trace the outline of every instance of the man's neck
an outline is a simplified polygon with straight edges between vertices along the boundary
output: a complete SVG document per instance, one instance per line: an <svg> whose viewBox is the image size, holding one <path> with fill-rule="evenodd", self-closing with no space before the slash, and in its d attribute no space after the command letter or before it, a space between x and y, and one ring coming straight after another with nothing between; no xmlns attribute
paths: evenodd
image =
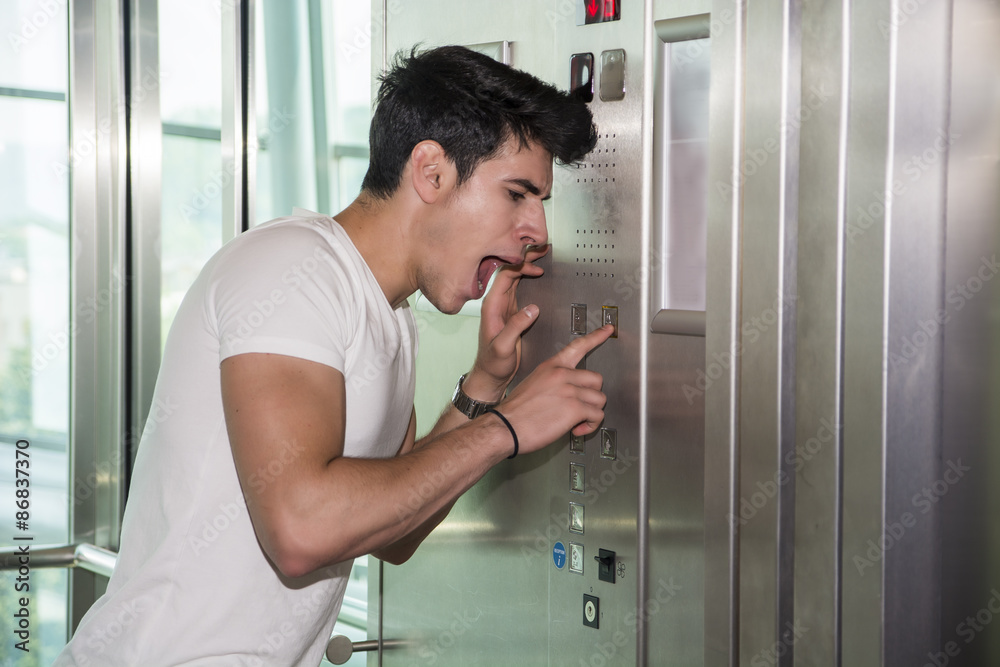
<svg viewBox="0 0 1000 667"><path fill-rule="evenodd" d="M363 193L346 208L334 217L346 232L374 275L391 307L395 308L406 300L416 289L416 280L412 273L408 252L411 246L408 239L412 214L404 203L395 198L387 200L377 200Z"/></svg>

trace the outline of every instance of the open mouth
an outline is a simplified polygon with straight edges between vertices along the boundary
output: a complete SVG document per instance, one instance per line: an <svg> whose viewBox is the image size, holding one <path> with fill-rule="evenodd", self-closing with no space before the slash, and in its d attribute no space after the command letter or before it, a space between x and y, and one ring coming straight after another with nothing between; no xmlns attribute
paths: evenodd
<svg viewBox="0 0 1000 667"><path fill-rule="evenodd" d="M481 261L477 273L476 298L481 298L484 294L491 278L498 268L504 265L511 264L516 264L522 261L520 257L514 258L505 258L497 256L486 256Z"/></svg>

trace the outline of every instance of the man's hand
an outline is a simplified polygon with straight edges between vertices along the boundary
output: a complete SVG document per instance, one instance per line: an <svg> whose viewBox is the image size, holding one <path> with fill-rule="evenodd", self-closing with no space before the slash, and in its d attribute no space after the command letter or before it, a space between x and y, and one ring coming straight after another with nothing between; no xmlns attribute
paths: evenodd
<svg viewBox="0 0 1000 667"><path fill-rule="evenodd" d="M603 420L606 397L601 391L603 379L599 373L575 368L585 356L608 339L614 331L614 326L606 325L598 329L575 339L555 355L539 365L497 408L511 423L518 435L522 452L527 453L540 449L569 432L579 436L594 432Z"/></svg>
<svg viewBox="0 0 1000 667"><path fill-rule="evenodd" d="M469 395L482 401L495 401L500 399L519 366L521 337L534 322L539 312L537 306L531 305L519 310L516 291L522 276L537 277L542 275L543 269L533 263L548 252L550 245L540 247L530 247L523 262L517 265L505 265L498 270L492 288L484 298L481 311L478 354L464 388Z"/></svg>

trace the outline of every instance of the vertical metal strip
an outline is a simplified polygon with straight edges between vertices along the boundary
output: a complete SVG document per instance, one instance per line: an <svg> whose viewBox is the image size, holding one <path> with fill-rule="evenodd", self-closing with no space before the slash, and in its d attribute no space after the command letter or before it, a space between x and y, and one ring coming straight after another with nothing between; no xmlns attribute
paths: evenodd
<svg viewBox="0 0 1000 667"><path fill-rule="evenodd" d="M849 2L804 1L802 13L802 104L798 251L799 255L797 336L796 447L794 462L796 479L795 599L795 625L803 630L795 645L795 665L840 665L840 627L842 432L843 297L849 61Z"/></svg>
<svg viewBox="0 0 1000 667"><path fill-rule="evenodd" d="M330 171L331 145L329 141L324 53L324 26L321 0L308 0L309 51L310 55L311 88L313 132L316 178L317 210L321 212L337 213L331 207Z"/></svg>
<svg viewBox="0 0 1000 667"><path fill-rule="evenodd" d="M705 423L705 664L710 667L736 667L739 654L739 571L739 527L729 519L738 515L738 426L740 361L735 353L740 343L740 281L741 211L742 185L739 178L739 166L742 162L745 65L746 0L715 0L712 4L711 100L709 182L723 185L709 197L707 244L709 270L706 281L706 357L732 360L724 365L721 376L705 391L705 414L714 416Z"/></svg>
<svg viewBox="0 0 1000 667"><path fill-rule="evenodd" d="M121 436L123 429L123 331L125 280L125 108L120 5L113 0L82 0L69 6L70 46L70 160L71 168L70 323L70 479L85 480L90 492L73 498L69 504L71 540L113 548L117 546L123 500L123 462ZM89 573L73 571L70 576L70 626L73 630L92 603L103 592L107 580Z"/></svg>
<svg viewBox="0 0 1000 667"><path fill-rule="evenodd" d="M129 0L130 63L129 178L130 281L128 322L131 348L128 357L128 371L130 379L130 398L126 440L129 466L133 463L145 419L149 413L161 355L161 263L158 249L161 237L162 132L160 113L160 83L158 17L158 0Z"/></svg>
<svg viewBox="0 0 1000 667"><path fill-rule="evenodd" d="M222 200L222 243L227 242L243 231L243 221L246 215L244 208L244 136L242 95L244 87L242 47L242 14L246 3L252 0L234 0L221 3L222 59L222 110L221 129L222 173L232 174L233 178L224 180Z"/></svg>
<svg viewBox="0 0 1000 667"><path fill-rule="evenodd" d="M649 598L650 510L649 413L649 342L650 328L648 307L640 307L639 312L639 416L639 449L637 501L637 578L636 607L641 610L648 609ZM640 304L650 304L650 277L652 197L653 132L654 104L653 64L655 60L654 44L658 47L660 42L653 23L653 1L646 0L644 7L643 61L646 65L643 69L642 87L644 91L642 113L645 120L641 125L642 164L651 166L642 170L641 272L644 277L640 286ZM636 629L636 667L646 667L648 658L649 618L648 614L640 614Z"/></svg>
<svg viewBox="0 0 1000 667"><path fill-rule="evenodd" d="M740 492L738 519L740 530L740 662L753 664L772 659L779 665L790 665L796 637L792 622L794 507L795 485L789 453L794 452L795 322L796 300L793 288L797 256L798 124L792 120L800 100L799 14L794 0L750 7L747 18L745 148L739 172L743 187L742 300L741 384L740 415Z"/></svg>
<svg viewBox="0 0 1000 667"><path fill-rule="evenodd" d="M242 55L242 111L241 116L243 124L241 139L243 166L244 171L242 200L244 209L240 232L256 225L257 160L256 69L258 64L256 60L256 26L257 0L243 0L242 33L241 47Z"/></svg>
<svg viewBox="0 0 1000 667"><path fill-rule="evenodd" d="M876 551L868 558L869 544L879 544L885 520L884 495L885 464L886 342L888 223L885 208L886 174L891 172L893 129L891 123L894 35L880 33L879 26L892 25L892 1L852 4L850 20L850 72L846 198L846 224L844 300L845 337L843 343L843 463L842 612L845 619L840 637L843 665L883 665L883 622L885 605L883 563Z"/></svg>

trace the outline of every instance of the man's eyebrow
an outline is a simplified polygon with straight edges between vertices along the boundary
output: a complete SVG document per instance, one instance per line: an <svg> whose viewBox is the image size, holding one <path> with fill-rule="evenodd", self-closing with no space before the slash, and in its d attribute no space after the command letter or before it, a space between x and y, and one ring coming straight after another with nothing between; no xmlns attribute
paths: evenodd
<svg viewBox="0 0 1000 667"><path fill-rule="evenodd" d="M525 190L534 195L539 195L541 191L533 182L528 179L522 178L515 178L506 180L505 182L518 185L524 188ZM541 199L544 201L551 198L551 192Z"/></svg>

